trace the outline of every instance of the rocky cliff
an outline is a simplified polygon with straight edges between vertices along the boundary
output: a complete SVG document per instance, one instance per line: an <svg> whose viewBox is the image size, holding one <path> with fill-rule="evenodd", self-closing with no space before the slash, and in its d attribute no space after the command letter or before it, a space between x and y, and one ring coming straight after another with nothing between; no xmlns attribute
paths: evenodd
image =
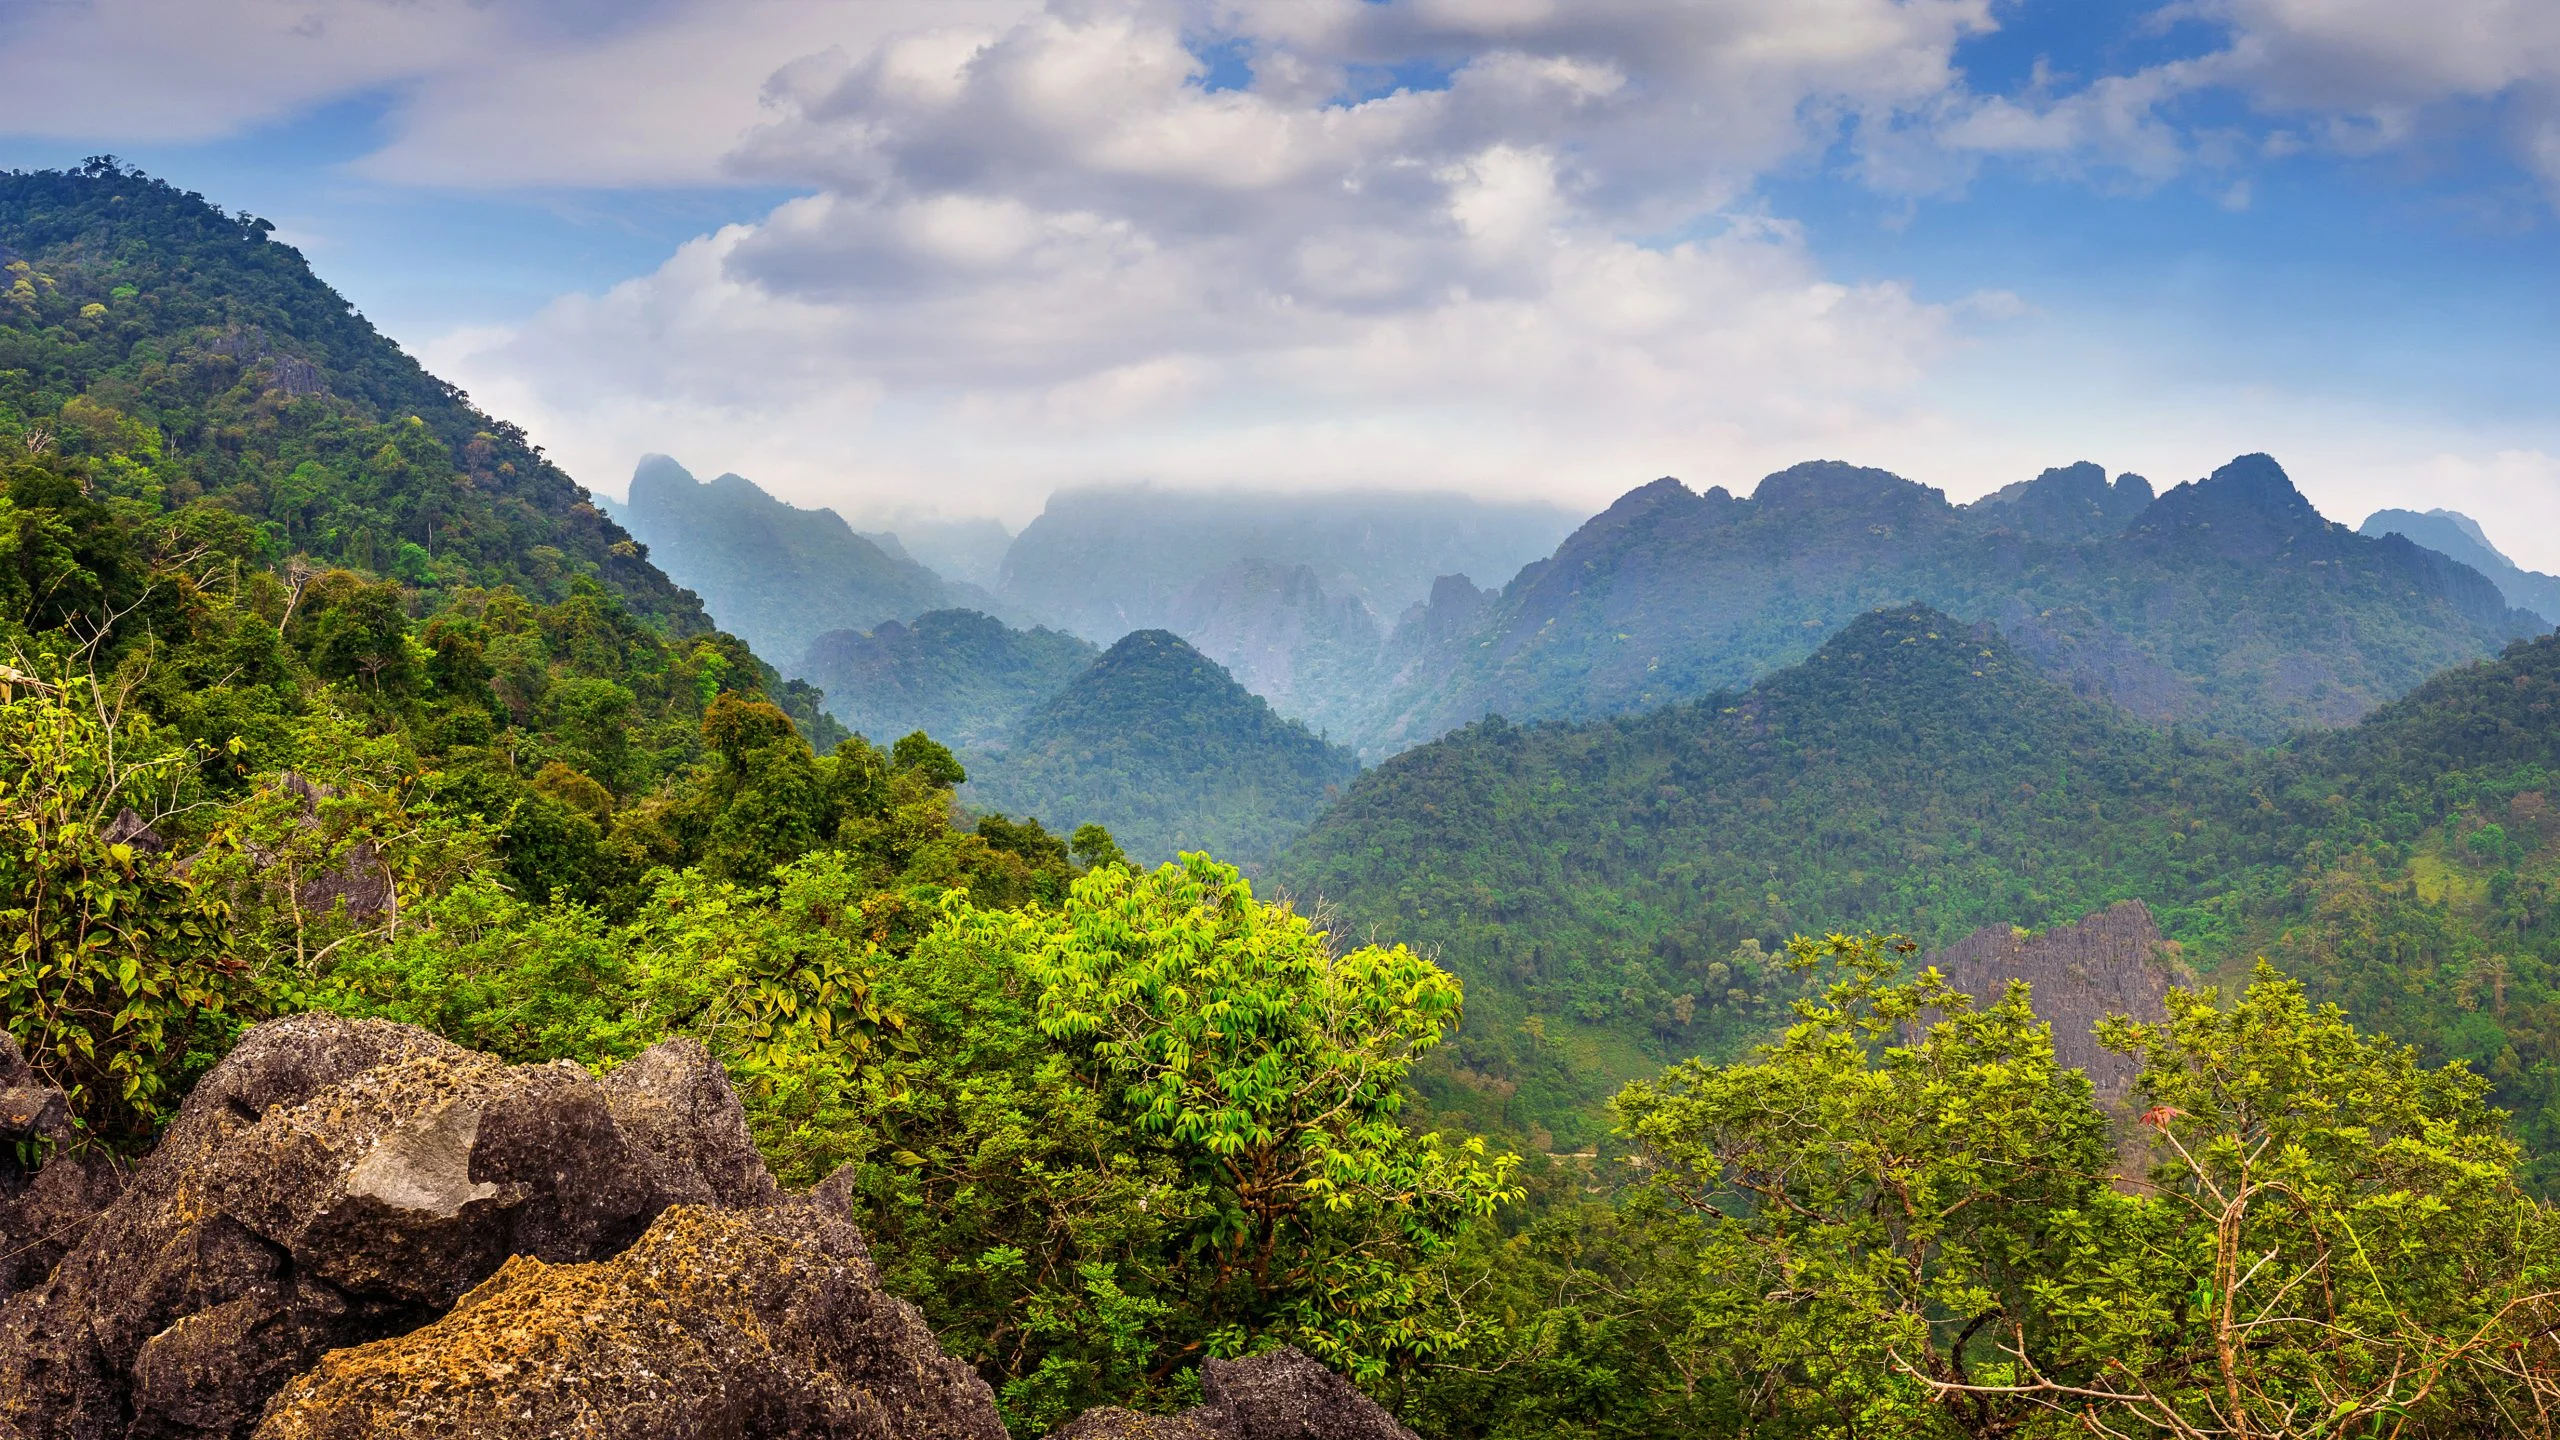
<svg viewBox="0 0 2560 1440"><path fill-rule="evenodd" d="M2073 923L2032 935L2004 925L1982 927L1930 959L1954 987L1985 1001L1997 998L2012 979L2030 984L2035 1014L2052 1026L2057 1060L2089 1074L2101 1105L2119 1111L2130 1098L2137 1068L2131 1058L2100 1047L2092 1030L2100 1020L2115 1014L2149 1022L2166 1018L2165 1001L2173 979L2169 948L2144 903L2124 900Z"/></svg>
<svg viewBox="0 0 2560 1440"><path fill-rule="evenodd" d="M406 1026L306 1016L259 1026L200 1084L155 1152L129 1172L71 1146L59 1096L36 1087L13 1046L0 1046L0 1142L0 1245L11 1257L0 1307L0 1440L426 1437L835 1437L1004 1439L987 1383L940 1348L912 1305L885 1293L836 1187L783 1195L750 1145L741 1108L720 1067L693 1041L668 1041L600 1079L573 1065L510 1066ZM1205 1379L1209 1406L1169 1420L1097 1411L1077 1434L1162 1433L1226 1437L1407 1436L1382 1410L1305 1357L1286 1351L1218 1368ZM53 1156L31 1174L18 1159L49 1147Z"/></svg>

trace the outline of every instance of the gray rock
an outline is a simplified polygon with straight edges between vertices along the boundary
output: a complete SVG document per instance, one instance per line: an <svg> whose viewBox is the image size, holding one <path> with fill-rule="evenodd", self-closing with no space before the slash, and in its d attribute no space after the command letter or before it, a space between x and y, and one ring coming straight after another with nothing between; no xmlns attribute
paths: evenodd
<svg viewBox="0 0 2560 1440"><path fill-rule="evenodd" d="M574 1065L509 1066L405 1026L306 1015L256 1028L194 1091L159 1147L43 1283L0 1304L0 1420L35 1440L247 1435L269 1396L332 1349L405 1333L431 1321L513 1255L570 1265L620 1253L674 1198L743 1187L743 1128L677 1141L624 1132L606 1086ZM626 1111L717 1110L693 1061L681 1054L653 1058L620 1088ZM692 1077L662 1096L652 1079Z"/></svg>
<svg viewBox="0 0 2560 1440"><path fill-rule="evenodd" d="M743 1214L686 1206L668 1210L639 1242L614 1260L558 1266L519 1255L433 1325L397 1338L334 1352L275 1397L256 1433L257 1440L345 1440L394 1435L429 1440L525 1440L564 1435L624 1440L694 1437L1005 1440L990 1389L973 1371L944 1354L914 1308L883 1293L854 1228L839 1209L803 1200Z"/></svg>
<svg viewBox="0 0 2560 1440"><path fill-rule="evenodd" d="M1239 1361L1207 1360L1202 1368L1203 1405L1170 1417L1147 1416L1112 1406L1089 1411L1053 1432L1053 1440L1416 1440L1416 1436L1347 1380L1291 1346Z"/></svg>
<svg viewBox="0 0 2560 1440"><path fill-rule="evenodd" d="M42 1283L87 1227L121 1192L126 1171L102 1148L79 1143L63 1092L39 1082L14 1038L0 1031L0 1300ZM21 1156L42 1155L43 1159L32 1166Z"/></svg>

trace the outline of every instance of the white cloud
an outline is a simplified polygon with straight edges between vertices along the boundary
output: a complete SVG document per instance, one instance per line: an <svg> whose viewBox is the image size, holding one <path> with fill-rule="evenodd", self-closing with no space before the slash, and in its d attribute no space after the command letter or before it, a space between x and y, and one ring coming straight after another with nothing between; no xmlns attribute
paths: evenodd
<svg viewBox="0 0 2560 1440"><path fill-rule="evenodd" d="M1059 483L1123 476L1197 483L1399 481L1610 495L1634 476L1791 454L1900 419L1900 394L1958 338L1965 317L1894 286L1828 280L1794 228L1733 207L1760 175L1820 152L1855 117L1889 117L1945 91L1951 45L1986 21L1979 0L1730 0L1717 4L1296 4L1059 4L1008 25L937 22L790 65L769 86L770 119L730 161L740 174L817 188L764 219L692 242L656 272L594 297L566 297L516 331L455 338L431 357L484 400L526 419L582 475L614 486L639 451L682 443L796 492L901 503L964 474L1019 512ZM1238 46L1255 68L1250 88L1205 89L1200 43ZM1446 84L1402 89L1361 78L1413 63L1436 67Z"/></svg>

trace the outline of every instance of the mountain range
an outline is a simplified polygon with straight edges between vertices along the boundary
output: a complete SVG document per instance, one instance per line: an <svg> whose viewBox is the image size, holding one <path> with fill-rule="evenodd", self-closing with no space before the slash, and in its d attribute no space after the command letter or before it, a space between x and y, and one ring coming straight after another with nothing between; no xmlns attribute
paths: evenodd
<svg viewBox="0 0 2560 1440"><path fill-rule="evenodd" d="M2401 509L2379 510L2366 519L2358 533L2376 537L2397 534L2475 570L2496 584L2511 606L2534 613L2548 624L2560 624L2560 577L2524 570L2494 546L2475 520L2458 512L2439 508L2422 513Z"/></svg>
<svg viewBox="0 0 2560 1440"><path fill-rule="evenodd" d="M611 509L658 564L681 579L728 628L798 672L797 662L822 633L850 626L860 628L982 598L910 558L902 548L859 533L831 509L811 511L788 505L737 474L724 474L704 483L667 455L651 455L641 460L630 482L629 499Z"/></svg>
<svg viewBox="0 0 2560 1440"><path fill-rule="evenodd" d="M1356 732L1366 753L1388 753L1493 712L1516 721L1623 714L1739 686L1806 655L1854 617L1876 607L1921 600L1968 621L1991 621L2046 670L2141 717L2264 742L2298 726L2345 724L2439 670L2546 628L2473 570L2396 537L2366 538L2322 518L2272 459L2256 454L2153 498L2137 476L2108 485L2094 465L2068 466L1965 507L1888 472L1823 461L1772 474L1747 498L1662 480L1629 493L1489 600L1454 589L1442 597L1468 613L1422 620L1443 639L1417 645Z"/></svg>

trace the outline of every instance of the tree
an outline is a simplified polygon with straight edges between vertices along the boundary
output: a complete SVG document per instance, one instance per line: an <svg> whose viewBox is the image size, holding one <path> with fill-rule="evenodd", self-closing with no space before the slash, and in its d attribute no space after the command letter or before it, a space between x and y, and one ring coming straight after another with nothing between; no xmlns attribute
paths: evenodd
<svg viewBox="0 0 2560 1440"><path fill-rule="evenodd" d="M1144 1134L1171 1146L1209 1193L1191 1302L1220 1332L1210 1344L1233 1351L1281 1333L1367 1374L1450 1342L1419 1324L1418 1269L1516 1194L1513 1156L1488 1157L1482 1139L1409 1134L1398 1120L1406 1074L1457 1025L1462 994L1455 979L1402 946L1339 951L1302 915L1257 901L1237 870L1195 853L1147 875L1107 866L1078 881L1063 915L1036 927L1024 963L1042 988L1037 1012L1043 1033L1079 1053Z"/></svg>
<svg viewBox="0 0 2560 1440"><path fill-rule="evenodd" d="M2296 986L2266 968L2228 1012L2212 992L2174 992L2165 1024L2107 1023L2104 1039L2143 1058L2144 1122L2159 1143L2148 1181L2121 1175L2084 1075L2058 1068L2022 985L1979 1008L1935 973L1895 979L1906 944L1836 935L1790 947L1795 966L1833 965L1837 978L1780 1041L1734 1067L1691 1062L1623 1093L1617 1105L1651 1172L1647 1185L1705 1220L1694 1343L1740 1394L1765 1396L1765 1418L1826 1433L2264 1437L2501 1432L2559 1404L2560 1251L2550 1215L2516 1186L2514 1145L2464 1069L2422 1070L2409 1049L2357 1035L2334 1008L2313 1012Z"/></svg>

